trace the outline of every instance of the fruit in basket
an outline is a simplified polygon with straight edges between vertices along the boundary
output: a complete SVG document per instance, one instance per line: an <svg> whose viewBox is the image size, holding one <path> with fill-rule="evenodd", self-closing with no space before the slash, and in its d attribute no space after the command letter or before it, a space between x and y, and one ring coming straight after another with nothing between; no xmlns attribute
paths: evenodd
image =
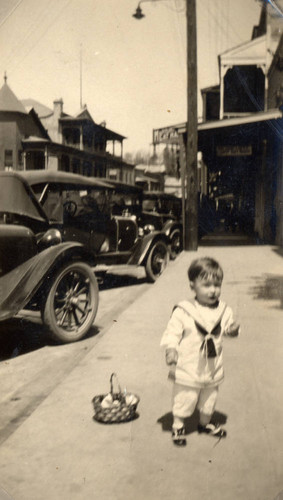
<svg viewBox="0 0 283 500"><path fill-rule="evenodd" d="M131 405L135 404L137 401L137 399L135 395L133 394L127 394L125 399L126 401L126 405L130 406Z"/></svg>
<svg viewBox="0 0 283 500"><path fill-rule="evenodd" d="M108 393L103 399L101 402L101 407L104 408L108 408L112 407L113 403L113 398L111 393Z"/></svg>

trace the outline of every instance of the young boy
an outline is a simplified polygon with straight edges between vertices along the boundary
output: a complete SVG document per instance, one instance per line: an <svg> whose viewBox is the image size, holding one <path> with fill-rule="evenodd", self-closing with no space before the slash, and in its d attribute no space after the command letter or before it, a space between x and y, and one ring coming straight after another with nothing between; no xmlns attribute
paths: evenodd
<svg viewBox="0 0 283 500"><path fill-rule="evenodd" d="M175 307L160 344L166 348L166 363L175 369L173 393L173 420L172 435L173 443L179 446L186 446L184 419L192 415L197 406L200 413L200 421L198 427L198 433L205 433L218 437L223 437L227 434L220 426L211 423L211 418L215 408L219 384L223 382L224 377L222 351L222 345L223 335L234 337L239 334L239 326L233 319L232 309L219 300L220 296L223 277L223 270L213 258L206 257L194 260L190 266L188 272L190 286L196 296L194 302L182 301Z"/></svg>

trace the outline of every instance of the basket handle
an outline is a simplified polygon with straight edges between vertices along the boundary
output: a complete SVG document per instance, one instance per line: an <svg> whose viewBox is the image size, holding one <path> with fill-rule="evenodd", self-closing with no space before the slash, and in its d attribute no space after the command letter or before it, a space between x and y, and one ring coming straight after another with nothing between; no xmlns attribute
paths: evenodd
<svg viewBox="0 0 283 500"><path fill-rule="evenodd" d="M122 393L121 388L116 373L112 373L110 379L110 391L113 396L114 391L113 390L113 378L116 377L116 382L118 386L119 392L121 395Z"/></svg>

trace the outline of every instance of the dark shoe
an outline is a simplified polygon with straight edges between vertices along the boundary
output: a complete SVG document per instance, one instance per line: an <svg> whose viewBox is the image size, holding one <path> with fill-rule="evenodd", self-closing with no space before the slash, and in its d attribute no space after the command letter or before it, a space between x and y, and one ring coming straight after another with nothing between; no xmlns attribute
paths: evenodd
<svg viewBox="0 0 283 500"><path fill-rule="evenodd" d="M186 438L184 437L185 433L185 428L184 426L178 429L172 429L172 437L173 443L177 446L186 446Z"/></svg>
<svg viewBox="0 0 283 500"><path fill-rule="evenodd" d="M221 438L226 437L227 433L219 424L214 424L210 423L204 426L203 427L200 423L198 426L198 433L205 433L215 437Z"/></svg>

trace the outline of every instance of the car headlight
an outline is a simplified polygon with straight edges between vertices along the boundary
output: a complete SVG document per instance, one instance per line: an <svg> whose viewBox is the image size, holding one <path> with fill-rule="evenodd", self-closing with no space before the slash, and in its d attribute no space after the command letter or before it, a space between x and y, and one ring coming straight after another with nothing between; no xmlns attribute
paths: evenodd
<svg viewBox="0 0 283 500"><path fill-rule="evenodd" d="M146 224L144 227L144 233L147 234L151 232L155 231L155 227L151 224Z"/></svg>
<svg viewBox="0 0 283 500"><path fill-rule="evenodd" d="M39 237L37 241L39 249L42 250L49 247L59 244L62 242L62 238L61 234L59 230L54 228L50 228L52 229L47 230L44 234Z"/></svg>

